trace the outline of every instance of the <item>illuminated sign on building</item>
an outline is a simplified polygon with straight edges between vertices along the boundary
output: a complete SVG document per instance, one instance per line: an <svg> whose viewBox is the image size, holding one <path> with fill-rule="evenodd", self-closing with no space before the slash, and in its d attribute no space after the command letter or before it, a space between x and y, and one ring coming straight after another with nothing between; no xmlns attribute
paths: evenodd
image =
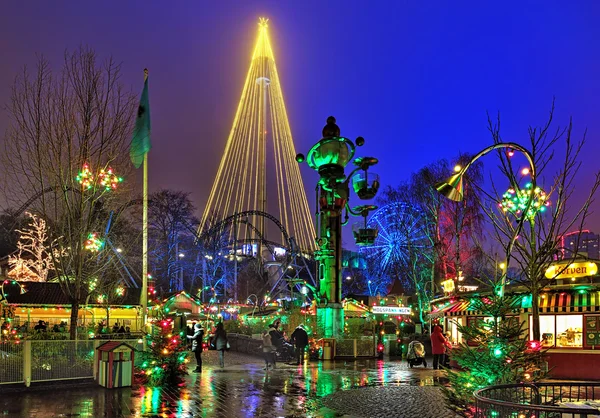
<svg viewBox="0 0 600 418"><path fill-rule="evenodd" d="M567 278L575 278L593 276L598 273L598 267L596 263L590 262L575 262L577 263L563 264L556 264L551 266L546 270L545 275L546 278L564 279Z"/></svg>
<svg viewBox="0 0 600 418"><path fill-rule="evenodd" d="M412 313L412 309L410 307L388 306L373 306L371 310L372 314L377 314L400 315L409 315Z"/></svg>
<svg viewBox="0 0 600 418"><path fill-rule="evenodd" d="M450 279L443 281L440 283L443 288L445 293L450 293L454 292L455 288L455 283L453 279Z"/></svg>

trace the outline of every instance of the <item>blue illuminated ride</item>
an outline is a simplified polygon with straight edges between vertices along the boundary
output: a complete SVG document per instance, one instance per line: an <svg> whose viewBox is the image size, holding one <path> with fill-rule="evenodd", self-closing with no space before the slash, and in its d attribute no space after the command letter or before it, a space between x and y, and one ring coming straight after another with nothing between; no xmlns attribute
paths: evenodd
<svg viewBox="0 0 600 418"><path fill-rule="evenodd" d="M407 267L413 262L417 261L432 247L426 231L426 218L421 211L409 204L401 202L395 202L386 205L374 212L368 219L367 227L380 230L372 246L361 247L359 251L366 257L369 268L379 276L387 276L395 270Z"/></svg>

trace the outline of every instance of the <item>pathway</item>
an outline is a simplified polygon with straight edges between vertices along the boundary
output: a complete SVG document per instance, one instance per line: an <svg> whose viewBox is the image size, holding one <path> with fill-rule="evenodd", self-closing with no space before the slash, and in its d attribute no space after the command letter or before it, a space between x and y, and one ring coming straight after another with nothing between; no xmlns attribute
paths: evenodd
<svg viewBox="0 0 600 418"><path fill-rule="evenodd" d="M443 372L420 368L408 369L406 363L370 360L328 363L311 363L302 367L283 365L277 370L265 372L259 359L232 352L227 353L225 369L217 368L216 352L209 352L205 354L204 373L187 376L186 386L180 389L168 388L106 389L93 386L66 389L24 390L17 393L0 393L0 416L9 417L198 417L392 417L444 418L454 416L445 409L439 389L433 386L443 376Z"/></svg>

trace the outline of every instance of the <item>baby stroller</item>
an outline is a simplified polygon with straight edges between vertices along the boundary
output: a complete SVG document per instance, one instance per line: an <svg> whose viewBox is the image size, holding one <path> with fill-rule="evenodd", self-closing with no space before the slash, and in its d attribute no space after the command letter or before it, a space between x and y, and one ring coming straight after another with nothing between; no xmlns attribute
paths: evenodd
<svg viewBox="0 0 600 418"><path fill-rule="evenodd" d="M294 346L286 341L282 341L280 347L277 348L276 353L276 357L277 361L284 362L289 362L295 359L295 351Z"/></svg>
<svg viewBox="0 0 600 418"><path fill-rule="evenodd" d="M427 368L427 363L425 357L425 347L421 342L417 341L413 341L408 344L407 360L411 368L416 365L422 365Z"/></svg>

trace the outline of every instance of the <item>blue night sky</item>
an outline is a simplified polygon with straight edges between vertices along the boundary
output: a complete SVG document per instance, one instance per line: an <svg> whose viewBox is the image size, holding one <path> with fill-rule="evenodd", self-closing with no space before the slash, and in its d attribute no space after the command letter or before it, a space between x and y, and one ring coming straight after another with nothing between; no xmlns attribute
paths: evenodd
<svg viewBox="0 0 600 418"><path fill-rule="evenodd" d="M103 57L110 55L123 62L124 83L138 94L142 86L142 68L150 68L153 144L150 159L152 190L165 187L191 191L200 210L204 207L231 124L249 62L259 16L270 17L270 31L297 150L304 152L318 140L327 115L335 115L344 135L353 138L361 134L367 141L361 152L379 157L383 185L394 185L425 164L461 152L475 152L492 142L487 130L486 111L502 114L504 140L526 143L527 125L544 123L552 100L556 96L556 121L563 126L572 115L577 136L588 130L588 146L581 174L581 185L587 185L591 173L599 167L600 55L600 4L596 1L513 1L491 2L410 1L370 2L358 1L238 1L200 2L118 1L4 2L0 16L0 103L9 99L10 84L21 66L34 63L36 54L43 54L59 67L63 51L87 43ZM303 167L304 182L312 189L316 176ZM7 128L8 118L0 112L0 132ZM598 215L587 226L600 231ZM490 156L486 169L495 168Z"/></svg>

